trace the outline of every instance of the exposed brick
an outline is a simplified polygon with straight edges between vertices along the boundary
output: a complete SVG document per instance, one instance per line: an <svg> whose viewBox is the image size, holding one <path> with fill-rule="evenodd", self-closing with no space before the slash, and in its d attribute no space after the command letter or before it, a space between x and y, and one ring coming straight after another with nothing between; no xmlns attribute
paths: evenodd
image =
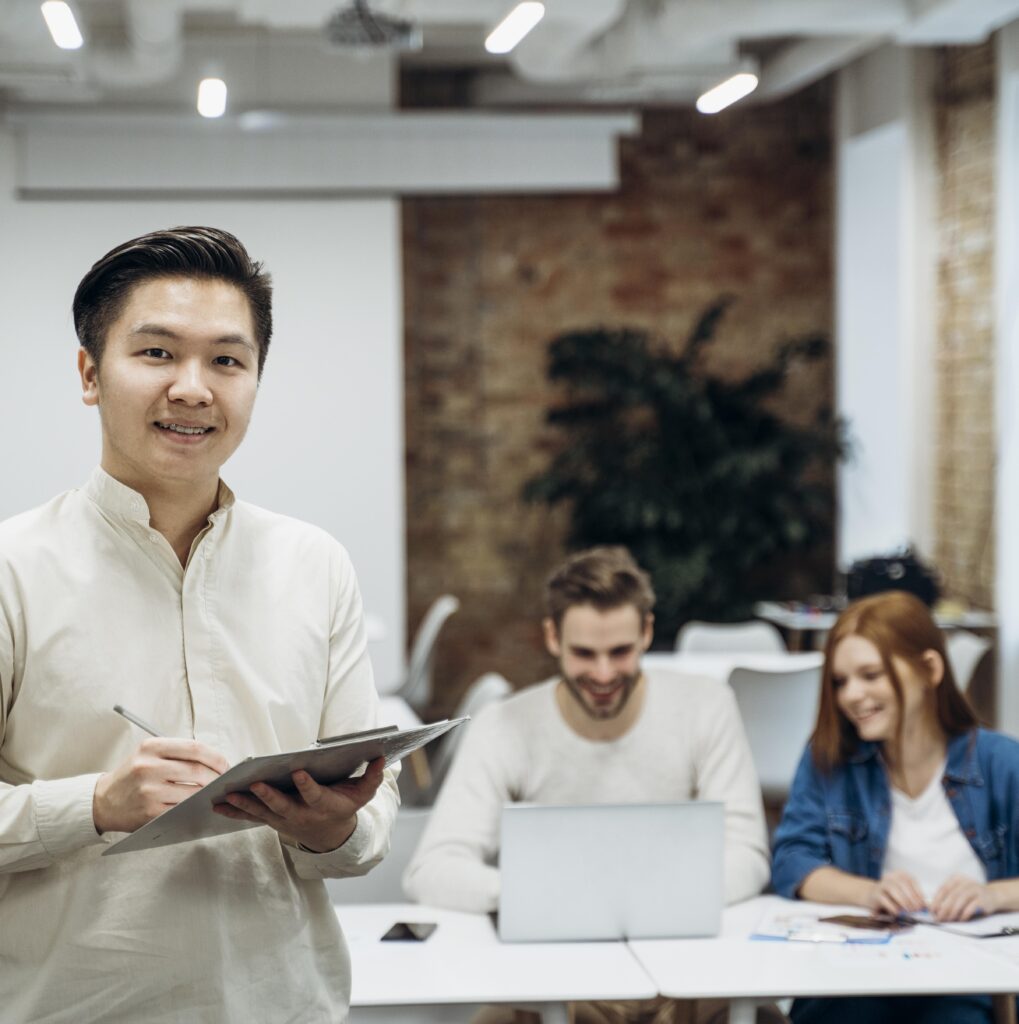
<svg viewBox="0 0 1019 1024"><path fill-rule="evenodd" d="M546 379L547 343L564 330L597 326L643 328L678 345L706 306L725 291L736 296L709 354L710 371L738 379L767 360L783 338L832 330L832 193L829 90L823 85L780 103L730 111L711 119L687 110L648 110L640 137L621 141L621 186L615 194L411 198L403 201L406 373L408 620L412 633L434 596L446 590L459 595L463 609L448 622L437 656L437 711L446 713L469 682L485 671L498 670L521 686L553 670L539 632L543 578L564 553L566 510L527 506L519 498L522 482L544 468L559 442L544 420L558 393ZM799 370L790 381L782 414L801 421L833 400L830 363ZM814 561L830 567L830 545Z"/></svg>

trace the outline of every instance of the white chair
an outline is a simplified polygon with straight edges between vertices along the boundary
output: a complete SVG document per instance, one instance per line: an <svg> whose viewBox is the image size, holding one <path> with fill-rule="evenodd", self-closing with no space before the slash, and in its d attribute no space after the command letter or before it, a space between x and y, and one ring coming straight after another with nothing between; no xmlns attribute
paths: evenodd
<svg viewBox="0 0 1019 1024"><path fill-rule="evenodd" d="M946 653L958 686L963 692L967 691L981 661L993 646L993 642L987 638L962 629L947 631L945 635Z"/></svg>
<svg viewBox="0 0 1019 1024"><path fill-rule="evenodd" d="M326 879L327 889L334 904L389 903L402 903L406 901L401 882L402 877L427 823L430 810L426 808L400 808L391 830L391 850L382 862L366 875L347 878Z"/></svg>
<svg viewBox="0 0 1019 1024"><path fill-rule="evenodd" d="M774 672L735 667L729 677L748 739L753 760L766 801L782 801L787 795L804 748L814 728L820 689L821 668L816 667L784 672Z"/></svg>
<svg viewBox="0 0 1019 1024"><path fill-rule="evenodd" d="M759 620L736 623L714 623L693 620L684 624L676 636L675 651L690 653L781 652L787 649L781 633L773 624Z"/></svg>
<svg viewBox="0 0 1019 1024"><path fill-rule="evenodd" d="M446 594L436 599L426 613L419 626L412 646L405 678L393 695L404 699L410 707L419 713L425 709L432 699L432 670L437 639L447 619L458 610L460 603L456 597Z"/></svg>
<svg viewBox="0 0 1019 1024"><path fill-rule="evenodd" d="M474 716L484 707L504 699L513 692L513 686L506 678L494 671L481 676L468 687L451 717ZM431 792L433 796L437 793L452 762L465 730L470 725L464 725L453 730L435 741L434 752L431 762L432 785Z"/></svg>

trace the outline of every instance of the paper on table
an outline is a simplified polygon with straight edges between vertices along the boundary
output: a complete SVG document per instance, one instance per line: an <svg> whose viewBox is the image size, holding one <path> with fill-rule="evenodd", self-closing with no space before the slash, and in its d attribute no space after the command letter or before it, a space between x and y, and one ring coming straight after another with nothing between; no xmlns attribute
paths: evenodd
<svg viewBox="0 0 1019 1024"><path fill-rule="evenodd" d="M103 856L150 849L224 834L258 826L252 823L234 820L213 812L212 805L223 802L227 794L247 790L254 782L263 782L284 790L294 789L290 774L303 769L321 784L327 785L349 777L367 762L383 756L387 766L448 731L467 721L467 716L402 731L372 730L339 738L335 741L298 750L249 758L238 763L218 778L104 851Z"/></svg>
<svg viewBox="0 0 1019 1024"><path fill-rule="evenodd" d="M843 944L848 943L873 945L887 943L892 937L893 929L856 928L848 925L838 924L821 920L830 914L794 909L782 909L767 913L750 936L752 940Z"/></svg>

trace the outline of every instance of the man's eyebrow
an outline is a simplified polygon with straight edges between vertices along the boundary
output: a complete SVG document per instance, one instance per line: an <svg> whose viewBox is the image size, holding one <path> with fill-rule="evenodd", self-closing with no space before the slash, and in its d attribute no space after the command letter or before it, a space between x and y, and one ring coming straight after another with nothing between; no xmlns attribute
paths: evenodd
<svg viewBox="0 0 1019 1024"><path fill-rule="evenodd" d="M156 323L143 323L138 325L131 330L131 335L142 335L162 337L173 339L177 339L181 336L169 327ZM256 351L256 345L246 336L239 334L227 334L212 340L214 344L240 345L252 351Z"/></svg>

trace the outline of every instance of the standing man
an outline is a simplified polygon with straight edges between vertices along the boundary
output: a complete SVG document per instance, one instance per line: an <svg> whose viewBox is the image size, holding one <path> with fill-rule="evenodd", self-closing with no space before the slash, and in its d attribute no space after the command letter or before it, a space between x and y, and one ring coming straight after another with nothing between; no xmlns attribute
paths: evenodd
<svg viewBox="0 0 1019 1024"><path fill-rule="evenodd" d="M317 738L376 726L377 697L367 653L358 585L346 551L322 530L237 501L218 473L246 433L271 335L271 281L234 236L205 226L155 232L118 246L95 264L79 285L73 304L84 403L100 411L102 460L85 485L0 525L0 1017L9 1022L337 1022L346 1018L350 988L350 960L322 879L365 873L384 856L398 800L394 773L375 761L359 780L320 788L306 773L295 773L292 794L259 785L215 809L226 816L264 826L185 844L100 859L106 846L173 806L244 757L305 746ZM121 703L169 738L148 738L112 710Z"/></svg>

